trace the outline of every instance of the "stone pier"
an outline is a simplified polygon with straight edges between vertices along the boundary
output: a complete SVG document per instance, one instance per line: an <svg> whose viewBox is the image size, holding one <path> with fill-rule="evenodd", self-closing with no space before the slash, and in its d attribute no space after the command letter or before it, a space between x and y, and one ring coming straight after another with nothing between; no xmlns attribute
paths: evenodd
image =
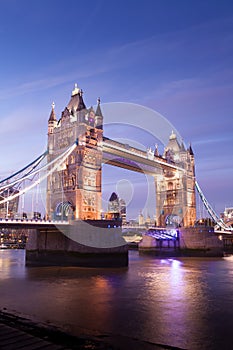
<svg viewBox="0 0 233 350"><path fill-rule="evenodd" d="M55 227L34 229L30 230L28 241L26 247L26 266L65 266L100 267L122 267L128 265L128 248L126 243L121 234L121 225L118 226L118 222L110 220L90 220L84 221L78 220L67 226L59 226Z"/></svg>
<svg viewBox="0 0 233 350"><path fill-rule="evenodd" d="M152 253L158 256L183 256L212 257L223 257L224 251L223 242L219 239L218 235L214 233L214 227L204 227L183 227L179 228L179 235L177 240L170 240L170 244L168 240L161 240L154 238L150 236L144 235L142 240L139 244L139 252L148 253Z"/></svg>
<svg viewBox="0 0 233 350"><path fill-rule="evenodd" d="M197 227L193 227L181 228L179 229L180 235L180 248L183 255L192 256L220 257L222 258L224 250L223 243L219 238L217 234L215 234L213 227L203 226L199 226Z"/></svg>

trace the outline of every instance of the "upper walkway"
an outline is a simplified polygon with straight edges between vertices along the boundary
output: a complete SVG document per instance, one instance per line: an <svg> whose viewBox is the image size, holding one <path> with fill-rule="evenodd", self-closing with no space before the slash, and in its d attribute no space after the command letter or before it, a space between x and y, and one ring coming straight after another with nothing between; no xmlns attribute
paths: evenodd
<svg viewBox="0 0 233 350"><path fill-rule="evenodd" d="M170 161L165 158L161 156L156 156L152 150L143 151L139 149L126 144L121 143L111 139L104 137L102 145L103 147L103 163L112 165L134 171L144 173L150 175L154 175L159 172L157 171L162 169L169 170L179 170L183 172L186 170L182 166Z"/></svg>

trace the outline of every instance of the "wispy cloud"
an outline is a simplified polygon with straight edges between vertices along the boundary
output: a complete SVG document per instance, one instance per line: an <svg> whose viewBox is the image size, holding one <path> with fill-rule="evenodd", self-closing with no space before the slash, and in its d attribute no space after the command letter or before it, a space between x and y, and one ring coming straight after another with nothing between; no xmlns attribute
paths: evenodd
<svg viewBox="0 0 233 350"><path fill-rule="evenodd" d="M232 18L228 18L209 22L191 27L185 30L176 31L154 35L148 38L116 46L101 48L90 55L86 54L81 55L77 53L65 60L55 63L51 66L45 67L38 72L39 78L35 77L27 81L25 80L12 88L12 82L2 82L0 90L0 99L4 99L54 87L73 81L75 77L83 79L101 75L109 73L113 74L120 69L133 66L137 69L144 64L143 71L147 71L147 64L151 69L151 75L149 79L142 78L140 82L140 76L143 72L139 72L137 86L133 86L126 91L126 96L130 96L135 89L135 98L142 95L141 91L144 90L148 100L153 79L152 95L158 98L174 93L178 93L184 90L197 89L203 87L203 67L201 67L201 57L208 54L222 57L232 49L230 44L233 34L229 31L225 33L224 40L217 34L219 26L227 28L233 27ZM160 74L157 74L162 61L171 63L171 68L167 65L168 71L172 70L172 61L175 57L178 51L180 59L186 59L193 56L198 57L197 66L200 66L200 75L193 77L184 77L181 79L168 79L164 71L164 81ZM220 61L218 69L224 70ZM200 51L200 47L205 47L205 50ZM225 69L226 72L225 77L229 71ZM182 75L180 71L177 74Z"/></svg>
<svg viewBox="0 0 233 350"><path fill-rule="evenodd" d="M209 138L195 139L194 143L194 146L201 146L214 144L218 143L222 144L221 143L230 141L233 142L233 136L229 134L229 135L224 134L224 136L219 136L211 138Z"/></svg>

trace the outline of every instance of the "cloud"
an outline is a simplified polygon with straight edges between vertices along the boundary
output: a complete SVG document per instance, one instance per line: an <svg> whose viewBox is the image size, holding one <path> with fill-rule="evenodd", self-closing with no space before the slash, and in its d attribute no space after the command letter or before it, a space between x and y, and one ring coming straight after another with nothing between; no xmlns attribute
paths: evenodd
<svg viewBox="0 0 233 350"><path fill-rule="evenodd" d="M97 49L90 55L89 53L83 54L74 51L72 57L69 55L58 62L55 62L51 65L43 68L39 67L33 78L31 73L31 79L27 80L23 77L20 83L15 84L16 78L14 76L14 85L12 89L13 82L2 82L2 87L0 90L0 99L5 99L18 95L28 94L31 92L39 91L58 86L73 81L75 76L81 79L101 76L106 73L110 73L113 77L118 70L135 67L137 74L130 79L137 79L137 86L131 86L125 93L126 97L132 96L133 91L135 91L135 98L142 98L144 90L147 97L153 82L153 86L157 86L156 89L152 89L153 95L158 98L187 89L198 89L203 86L203 69L208 70L209 66L200 65L200 61L209 54L211 58L210 67L212 61L217 62L218 68L221 72L229 63L222 66L223 57L228 57L229 52L233 52L230 44L232 37L231 31L226 29L232 28L232 18L228 18L209 22L191 27L184 30L175 31L154 35L148 38L115 46L101 47ZM186 65L191 57L191 62L195 58L197 62L193 62L190 70L190 74L195 70L195 77L187 77L180 79L172 79L175 75L180 76L185 76L187 69ZM225 30L224 40L218 33L220 27ZM150 76L143 77L146 73L148 69L151 69ZM185 63L176 61L185 59ZM175 59L176 70L173 66ZM182 65L184 67L182 75ZM170 78L167 77L169 72Z"/></svg>
<svg viewBox="0 0 233 350"><path fill-rule="evenodd" d="M208 144L221 143L229 141L233 142L233 138L232 135L227 135L229 136L223 135L225 136L221 135L223 136L212 137L214 138L208 138L210 137L199 139L195 139L194 145L199 145L203 146Z"/></svg>

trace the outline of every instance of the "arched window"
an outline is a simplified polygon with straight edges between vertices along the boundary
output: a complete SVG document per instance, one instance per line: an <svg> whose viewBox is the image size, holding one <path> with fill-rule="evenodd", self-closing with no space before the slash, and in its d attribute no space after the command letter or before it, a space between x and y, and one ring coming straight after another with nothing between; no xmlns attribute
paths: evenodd
<svg viewBox="0 0 233 350"><path fill-rule="evenodd" d="M75 209L71 202L67 201L63 202L61 202L57 204L55 211L56 219L58 219L67 220L68 216L72 214L73 213Z"/></svg>
<svg viewBox="0 0 233 350"><path fill-rule="evenodd" d="M168 190L173 190L173 182L169 182L168 185Z"/></svg>
<svg viewBox="0 0 233 350"><path fill-rule="evenodd" d="M72 155L70 157L70 164L74 164L75 162L75 157L76 156Z"/></svg>

